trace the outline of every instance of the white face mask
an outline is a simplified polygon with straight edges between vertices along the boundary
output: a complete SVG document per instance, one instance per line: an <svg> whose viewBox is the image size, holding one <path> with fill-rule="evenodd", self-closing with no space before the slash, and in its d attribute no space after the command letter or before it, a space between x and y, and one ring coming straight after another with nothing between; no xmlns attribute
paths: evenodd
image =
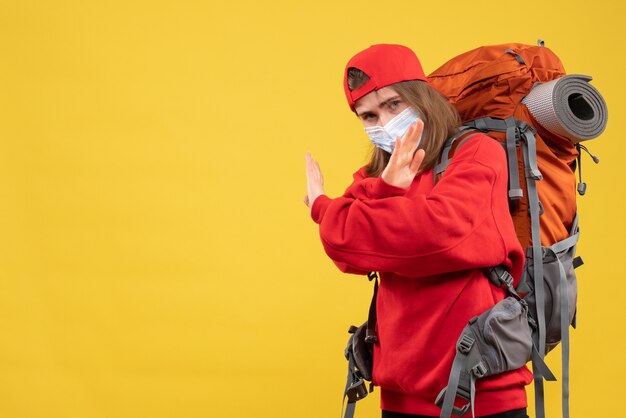
<svg viewBox="0 0 626 418"><path fill-rule="evenodd" d="M390 153L392 153L395 146L396 138L404 136L410 125L415 123L420 119L419 114L414 111L410 106L406 109L397 115L384 126L377 126L364 128L370 139L376 147L380 148ZM418 146L422 138L420 135L417 146Z"/></svg>

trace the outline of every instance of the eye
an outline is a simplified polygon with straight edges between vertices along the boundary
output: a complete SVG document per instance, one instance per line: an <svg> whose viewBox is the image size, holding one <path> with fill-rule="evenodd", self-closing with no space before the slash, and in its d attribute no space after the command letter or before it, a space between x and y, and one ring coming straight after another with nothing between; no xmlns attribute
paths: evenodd
<svg viewBox="0 0 626 418"><path fill-rule="evenodd" d="M397 109L398 107L402 102L401 100L394 100L390 102L389 101L388 106L392 111Z"/></svg>
<svg viewBox="0 0 626 418"><path fill-rule="evenodd" d="M364 121L370 121L375 120L376 116L375 114L371 113L365 113L361 115L361 119Z"/></svg>

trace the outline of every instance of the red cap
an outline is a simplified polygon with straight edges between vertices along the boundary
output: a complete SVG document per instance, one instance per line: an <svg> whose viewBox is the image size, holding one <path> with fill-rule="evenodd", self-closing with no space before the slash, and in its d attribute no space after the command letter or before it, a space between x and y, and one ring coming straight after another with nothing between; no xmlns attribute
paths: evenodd
<svg viewBox="0 0 626 418"><path fill-rule="evenodd" d="M371 46L352 57L346 67L344 75L344 89L350 108L354 111L354 105L356 101L370 92L402 81L417 80L428 82L421 65L415 53L410 49L402 45L386 44L380 44ZM353 67L359 69L369 76L369 80L357 89L350 91L348 87L348 69Z"/></svg>

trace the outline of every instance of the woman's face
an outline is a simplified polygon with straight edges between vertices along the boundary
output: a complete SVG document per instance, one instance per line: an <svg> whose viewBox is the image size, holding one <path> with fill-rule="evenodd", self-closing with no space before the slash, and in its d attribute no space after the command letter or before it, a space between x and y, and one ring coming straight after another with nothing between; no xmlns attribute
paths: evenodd
<svg viewBox="0 0 626 418"><path fill-rule="evenodd" d="M409 106L402 99L399 94L390 87L384 87L371 92L359 99L355 103L355 112L365 127L378 126L383 126L386 124L398 114Z"/></svg>

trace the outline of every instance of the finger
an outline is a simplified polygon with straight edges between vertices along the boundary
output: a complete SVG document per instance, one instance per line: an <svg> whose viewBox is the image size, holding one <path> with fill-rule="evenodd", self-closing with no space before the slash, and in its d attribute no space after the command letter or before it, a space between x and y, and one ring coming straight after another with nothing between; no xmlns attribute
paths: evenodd
<svg viewBox="0 0 626 418"><path fill-rule="evenodd" d="M305 155L306 165L306 171L307 179L310 179L314 177L315 162L312 157L310 153L307 152Z"/></svg>
<svg viewBox="0 0 626 418"><path fill-rule="evenodd" d="M320 166L318 162L314 160L313 162L313 166L316 180L320 183L323 184L323 177L322 172Z"/></svg>
<svg viewBox="0 0 626 418"><path fill-rule="evenodd" d="M422 149L418 149L415 153L411 162L410 167L411 172L416 173L417 173L423 161L425 156L425 151Z"/></svg>
<svg viewBox="0 0 626 418"><path fill-rule="evenodd" d="M423 129L423 124L420 119L414 124L412 124L406 132L405 137L406 147L407 151L413 152L417 146Z"/></svg>
<svg viewBox="0 0 626 418"><path fill-rule="evenodd" d="M308 207L309 205L309 199L308 194L306 197L305 195L303 201L306 206Z"/></svg>
<svg viewBox="0 0 626 418"><path fill-rule="evenodd" d="M401 154L405 153L404 146L404 142L403 137L396 137L396 139L391 155L390 161L396 162L400 157L402 159Z"/></svg>
<svg viewBox="0 0 626 418"><path fill-rule="evenodd" d="M313 177L314 177L313 173L312 164L313 166L311 154L308 151L305 155L306 167L306 177L307 195L305 203L308 207L308 194L310 194L312 189Z"/></svg>
<svg viewBox="0 0 626 418"><path fill-rule="evenodd" d="M398 138L396 142L399 146L400 150L405 151L409 150L410 148L409 139L414 129L414 125L412 124L411 124L405 133L402 137L403 138Z"/></svg>
<svg viewBox="0 0 626 418"><path fill-rule="evenodd" d="M416 125L415 134L417 137L418 138L422 135L424 127L424 123L423 120L420 119L416 122L415 127Z"/></svg>

